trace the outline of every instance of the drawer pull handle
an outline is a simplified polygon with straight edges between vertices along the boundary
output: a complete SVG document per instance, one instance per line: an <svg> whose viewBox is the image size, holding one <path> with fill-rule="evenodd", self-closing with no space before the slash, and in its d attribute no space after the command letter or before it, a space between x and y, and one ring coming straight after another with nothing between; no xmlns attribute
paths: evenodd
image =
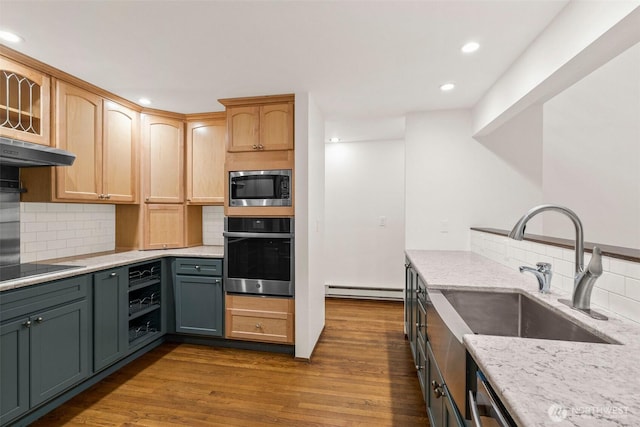
<svg viewBox="0 0 640 427"><path fill-rule="evenodd" d="M29 328L31 327L32 323L29 319L28 321L24 322L23 325L24 327Z"/></svg>
<svg viewBox="0 0 640 427"><path fill-rule="evenodd" d="M41 317L39 317L35 319L36 323L41 323L45 320Z"/></svg>
<svg viewBox="0 0 640 427"><path fill-rule="evenodd" d="M195 265L195 269L198 270L200 270L200 266L199 265Z"/></svg>
<svg viewBox="0 0 640 427"><path fill-rule="evenodd" d="M262 327L261 323L258 323L254 326L258 329L262 329Z"/></svg>
<svg viewBox="0 0 640 427"><path fill-rule="evenodd" d="M117 275L117 273L116 272L112 272L111 274L110 272L110 277L116 277Z"/></svg>

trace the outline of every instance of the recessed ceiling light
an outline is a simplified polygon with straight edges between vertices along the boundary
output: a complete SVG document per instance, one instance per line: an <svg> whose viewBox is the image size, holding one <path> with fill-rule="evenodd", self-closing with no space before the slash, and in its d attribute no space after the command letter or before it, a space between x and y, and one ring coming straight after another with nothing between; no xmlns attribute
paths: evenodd
<svg viewBox="0 0 640 427"><path fill-rule="evenodd" d="M150 105L151 103L151 101L147 98L141 98L137 101L141 104L144 105Z"/></svg>
<svg viewBox="0 0 640 427"><path fill-rule="evenodd" d="M340 141L340 138L336 137L331 137L329 140L329 142L336 143Z"/></svg>
<svg viewBox="0 0 640 427"><path fill-rule="evenodd" d="M7 31L0 31L0 39L7 42L16 43L23 41L24 39L18 35L14 33Z"/></svg>
<svg viewBox="0 0 640 427"><path fill-rule="evenodd" d="M446 83L440 86L440 88L441 91L450 91L454 89L455 88L455 84L453 83Z"/></svg>
<svg viewBox="0 0 640 427"><path fill-rule="evenodd" d="M461 47L461 51L464 53L470 53L474 52L478 50L480 46L479 43L475 42L472 41L467 43Z"/></svg>

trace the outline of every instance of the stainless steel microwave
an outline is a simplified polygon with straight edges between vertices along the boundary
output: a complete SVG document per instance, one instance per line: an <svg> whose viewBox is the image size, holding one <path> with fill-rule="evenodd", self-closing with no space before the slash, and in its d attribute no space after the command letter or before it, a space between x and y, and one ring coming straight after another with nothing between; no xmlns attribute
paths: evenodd
<svg viewBox="0 0 640 427"><path fill-rule="evenodd" d="M277 170L241 171L229 171L229 206L235 207L244 206L291 206L291 169Z"/></svg>

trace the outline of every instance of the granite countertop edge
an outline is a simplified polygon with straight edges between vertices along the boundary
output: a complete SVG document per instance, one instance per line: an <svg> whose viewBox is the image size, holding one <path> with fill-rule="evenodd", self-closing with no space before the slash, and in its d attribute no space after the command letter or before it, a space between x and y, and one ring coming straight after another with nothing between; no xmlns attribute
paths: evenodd
<svg viewBox="0 0 640 427"><path fill-rule="evenodd" d="M168 257L224 258L224 246L208 245L187 248L158 250L138 250L105 254L94 256L90 255L71 258L64 261L49 263L53 264L77 266L76 268L39 275L0 282L0 292L67 278L130 264Z"/></svg>
<svg viewBox="0 0 640 427"><path fill-rule="evenodd" d="M546 305L551 306L560 314L576 321L600 336L612 338L622 344L599 344L479 335L464 335L464 344L518 425L523 427L582 426L640 426L640 382L628 380L640 377L640 325L605 310L600 310L610 318L607 322L594 320L558 302L558 298L567 298L568 294L554 290L548 295L539 294L535 277L526 275L472 252L462 251L406 250L408 260L427 284L427 289L469 289L487 291L496 290L525 293Z"/></svg>

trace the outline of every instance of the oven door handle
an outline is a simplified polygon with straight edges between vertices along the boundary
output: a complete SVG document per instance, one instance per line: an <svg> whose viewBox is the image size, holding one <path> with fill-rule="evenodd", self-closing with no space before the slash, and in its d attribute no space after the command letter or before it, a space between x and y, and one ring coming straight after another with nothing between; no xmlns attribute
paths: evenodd
<svg viewBox="0 0 640 427"><path fill-rule="evenodd" d="M223 237L240 238L272 238L270 239L277 238L293 238L295 234L291 233L262 233L240 232L223 232Z"/></svg>

